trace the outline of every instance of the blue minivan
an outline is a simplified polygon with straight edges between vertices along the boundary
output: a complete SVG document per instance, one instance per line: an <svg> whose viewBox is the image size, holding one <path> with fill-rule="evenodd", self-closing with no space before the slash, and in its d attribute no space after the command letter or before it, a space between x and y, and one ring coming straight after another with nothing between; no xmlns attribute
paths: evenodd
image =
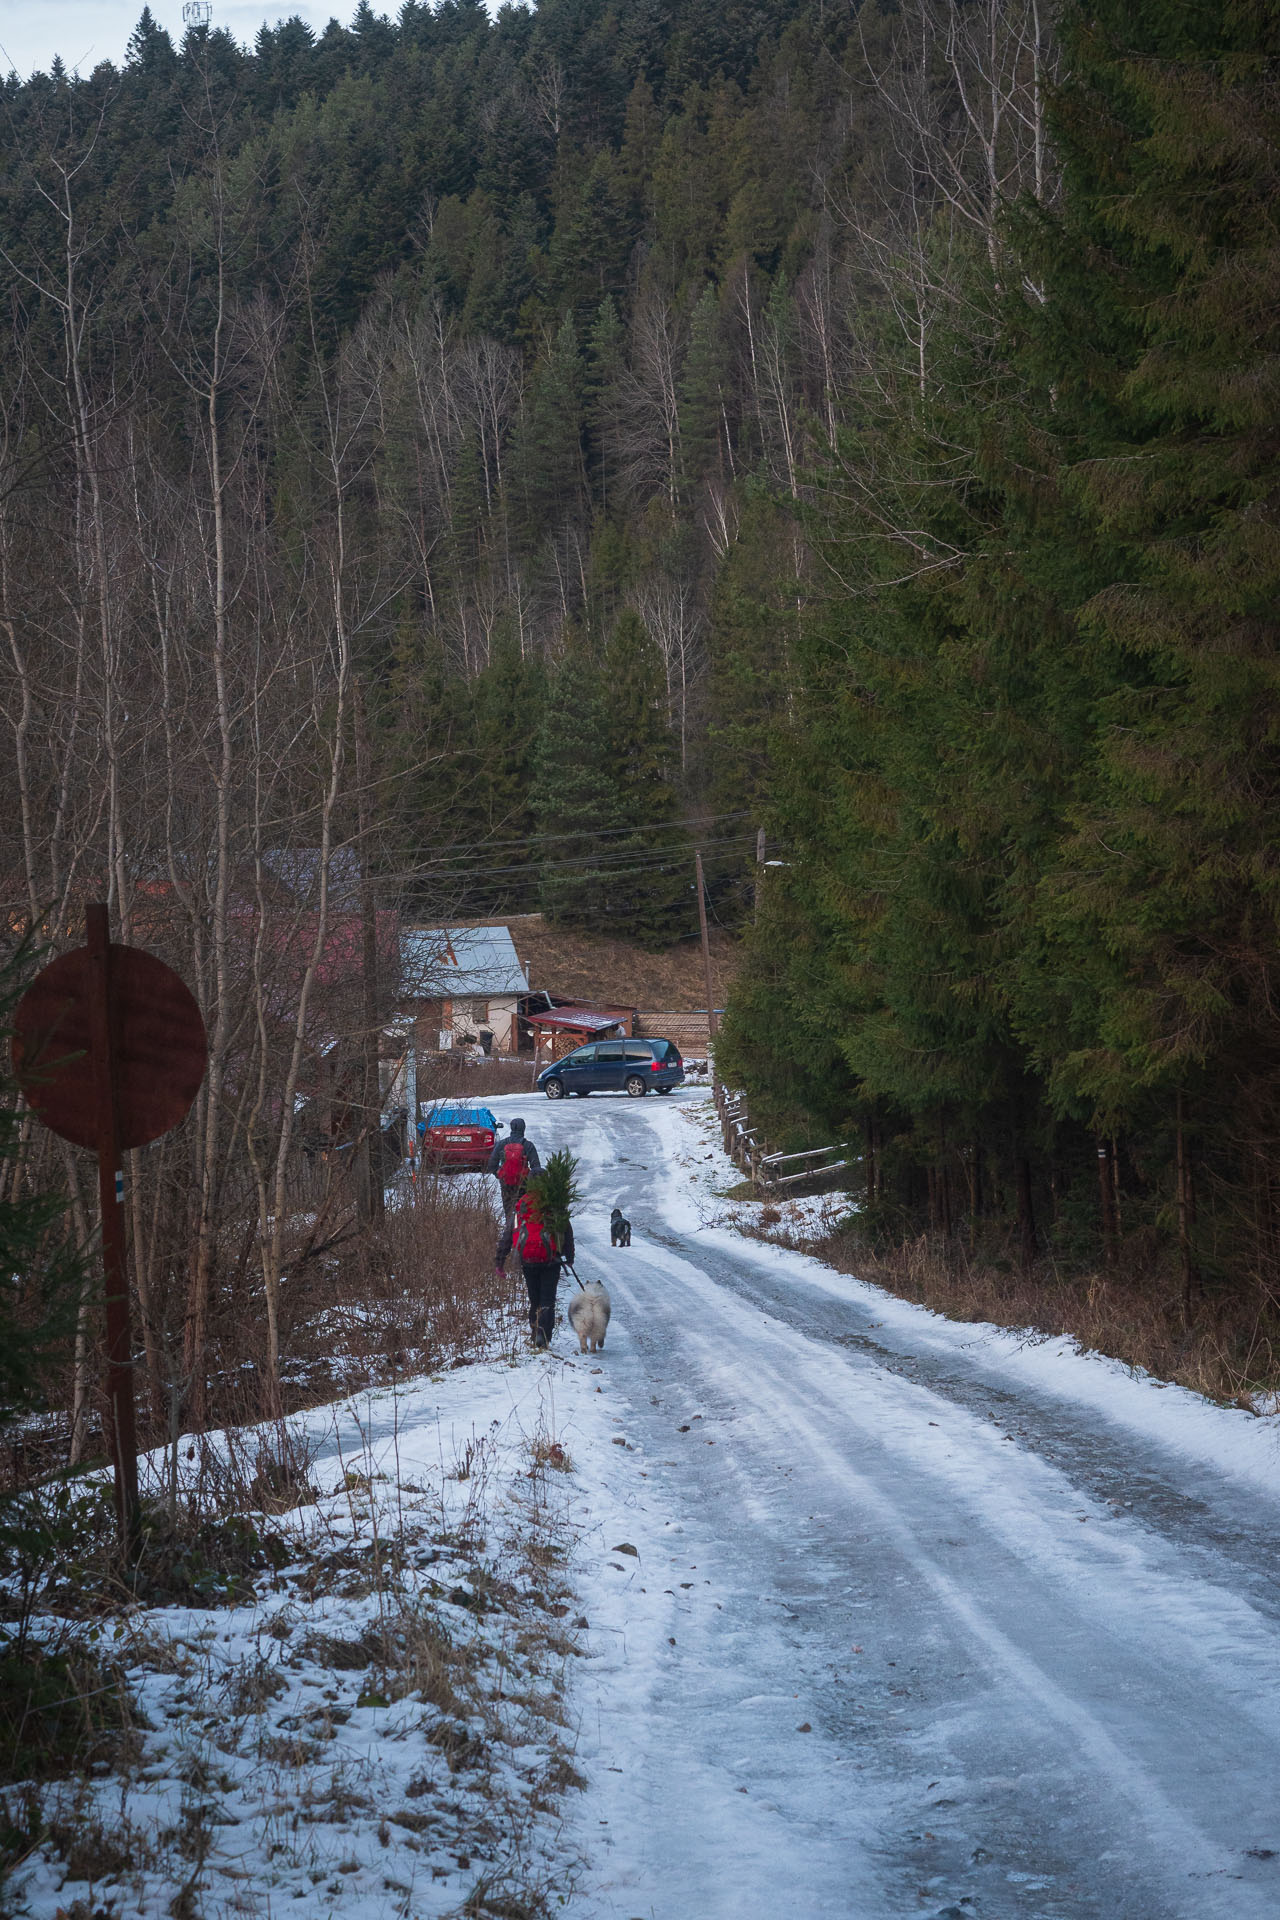
<svg viewBox="0 0 1280 1920"><path fill-rule="evenodd" d="M623 1091L638 1098L652 1090L665 1094L684 1081L682 1057L673 1041L657 1038L601 1041L580 1047L541 1071L537 1083L552 1100L571 1094L583 1096L594 1091Z"/></svg>

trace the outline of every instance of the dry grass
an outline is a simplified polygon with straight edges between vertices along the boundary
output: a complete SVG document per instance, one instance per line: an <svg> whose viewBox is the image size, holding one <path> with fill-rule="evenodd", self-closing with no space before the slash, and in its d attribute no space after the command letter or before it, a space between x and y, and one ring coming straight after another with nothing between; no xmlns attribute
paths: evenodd
<svg viewBox="0 0 1280 1920"><path fill-rule="evenodd" d="M360 1228L351 1202L319 1219L315 1212L299 1211L288 1233L280 1317L281 1401L277 1407L266 1387L266 1329L261 1290L247 1258L220 1279L213 1292L208 1332L208 1428L245 1428L411 1372L456 1365L492 1350L496 1327L505 1346L510 1288L495 1282L492 1264L499 1224L484 1184L447 1175L400 1182L391 1192L384 1222ZM49 1411L0 1454L0 1490L35 1483L62 1467L68 1454L70 1366L51 1372L47 1384ZM145 1369L138 1368L138 1443L144 1450L173 1440L173 1415L169 1388L152 1400ZM163 1369L186 1392L180 1330L167 1340ZM93 1399L86 1461L104 1455L101 1400ZM251 1504L283 1510L297 1502L289 1480ZM253 1221L244 1220L243 1248L252 1246ZM177 1426L185 1426L185 1398Z"/></svg>
<svg viewBox="0 0 1280 1920"><path fill-rule="evenodd" d="M564 1447L557 1441L540 1432L530 1442L529 1449L533 1470L550 1469L564 1473L571 1473L575 1471L573 1460Z"/></svg>
<svg viewBox="0 0 1280 1920"><path fill-rule="evenodd" d="M599 1001L611 1005L693 1012L705 1009L706 997L701 947L696 935L663 952L653 952L602 933L550 925L541 914L512 916L506 920L520 959L529 969L532 990L547 989L556 997ZM730 936L716 929L710 939L713 990L717 1005L723 1005L738 964L738 948Z"/></svg>
<svg viewBox="0 0 1280 1920"><path fill-rule="evenodd" d="M561 1716L542 1712L547 1665L574 1652L556 1631L566 1607L554 1575L562 1548L547 1538L538 1482L521 1476L520 1510L529 1505L532 1550L514 1582L484 1555L494 1448L474 1435L455 1463L463 1501L407 1530L398 1499L385 1528L371 1523L381 1473L350 1471L346 1488L352 1532L283 1539L272 1517L314 1500L313 1445L291 1413L355 1389L512 1350L524 1323L511 1282L493 1272L497 1223L486 1183L445 1177L396 1190L382 1223L316 1240L313 1218L298 1216L281 1302L282 1410L265 1405L261 1303L243 1276L220 1282L210 1331L215 1374L207 1418L226 1434L161 1432L155 1408L142 1440L171 1440L167 1463L144 1486L145 1549L141 1569L125 1576L116 1553L110 1494L104 1492L86 1516L79 1486L39 1488L40 1513L15 1512L0 1570L9 1576L0 1621L0 1875L40 1845L69 1858L73 1837L53 1828L57 1808L86 1806L74 1859L92 1884L86 1919L98 1916L97 1880L125 1870L89 1807L96 1781L108 1771L129 1791L146 1734L125 1673L139 1664L199 1690L208 1723L201 1767L216 1774L219 1753L251 1754L258 1766L301 1771L290 1799L301 1821L347 1817L330 1799L311 1807L318 1772L329 1768L335 1730L356 1708L411 1698L421 1703L423 1734L437 1781L455 1781L445 1824L491 1859L574 1781L563 1762L542 1779L508 1777L488 1814L496 1752L510 1775L511 1754L556 1745ZM269 1588L291 1602L265 1622L259 1647L224 1668L155 1634L125 1628L129 1660L105 1659L93 1646L104 1621L137 1607L249 1605ZM153 1838L181 1884L169 1910L179 1919L197 1913L209 1833L197 1820L209 1782L191 1775L193 1822ZM296 1610L328 1591L349 1600L377 1599L377 1623L320 1646L290 1645ZM476 1911L550 1911L527 1867L512 1861L475 1884ZM335 1696L285 1713L278 1702L303 1651L329 1670ZM37 1614L61 1613L67 1627L36 1640L29 1630ZM135 1870L151 1857L132 1839L126 1850ZM502 1697L507 1658L521 1697ZM175 1690L172 1709L180 1725L189 1701ZM412 1569L443 1560L443 1567L419 1582ZM430 1488L403 1489L430 1505ZM549 1448L536 1472L557 1464Z"/></svg>
<svg viewBox="0 0 1280 1920"><path fill-rule="evenodd" d="M404 1486L418 1501L405 1517L397 1492L371 1464L344 1475L354 1532L315 1529L295 1539L279 1588L284 1605L264 1619L256 1645L226 1658L216 1625L179 1647L140 1620L113 1633L120 1665L74 1667L81 1654L55 1659L34 1644L24 1671L0 1661L0 1677L9 1680L15 1724L54 1697L65 1710L48 1754L11 1753L7 1779L0 1776L0 1874L41 1847L87 1882L83 1920L100 1920L104 1881L114 1896L144 1869L178 1887L168 1910L182 1920L204 1912L215 1823L214 1797L233 1790L224 1755L279 1775L279 1802L290 1811L275 1849L290 1870L306 1865L308 1826L380 1817L382 1846L453 1856L457 1869L475 1877L457 1913L548 1915L559 1908L573 1868L552 1885L532 1844L535 1820L553 1817L562 1795L583 1785L564 1732L563 1669L576 1649L559 1624L570 1609L562 1571L571 1538L559 1503L547 1504L544 1471L555 1462L549 1442L537 1449L535 1476L521 1474L499 1505L504 1541L495 1559L480 1558L496 1519L484 1502L494 1470L493 1443L483 1437L467 1447L464 1501L436 1504L430 1488ZM233 1449L192 1436L182 1455L204 1505L181 1510L164 1541L163 1597L140 1587L144 1601L177 1597L180 1561L195 1605L246 1594L239 1570L208 1550L215 1534L233 1539L248 1568L262 1557L263 1542L241 1509L254 1492L309 1472L311 1460L283 1420ZM347 1777L336 1740L355 1710L418 1702L422 1762L402 1790L416 1805L379 1815ZM184 1784L180 1824L135 1833L127 1818L128 1794L164 1764L166 1720L193 1749L169 1768ZM134 1601L125 1589L88 1582L73 1595L62 1578L41 1593L96 1619ZM322 1632L308 1608L317 1593L377 1599L374 1616L347 1615L344 1631ZM177 1683L148 1701L161 1724L137 1718L127 1680L139 1666ZM102 1822L96 1782L110 1770L122 1820ZM217 1570L218 1592L203 1593L203 1573ZM362 1871L356 1851L338 1873ZM381 1496L386 1530L371 1516ZM203 1453L222 1462L201 1471Z"/></svg>
<svg viewBox="0 0 1280 1920"><path fill-rule="evenodd" d="M336 1394L476 1359L507 1341L507 1317L514 1300L511 1284L495 1279L493 1256L499 1226L488 1195L473 1182L441 1175L398 1188L381 1224L295 1267L283 1289L281 1322L282 1388L284 1413L319 1404ZM237 1314L229 1297L213 1328L219 1357L210 1425L245 1426L271 1416L263 1390L261 1365L264 1330L257 1315ZM277 1490L278 1510L293 1502L295 1475Z"/></svg>
<svg viewBox="0 0 1280 1920"><path fill-rule="evenodd" d="M1178 1279L1137 1244L1124 1248L1115 1269L1066 1274L1048 1260L1022 1272L1010 1245L973 1255L961 1244L922 1234L891 1250L873 1248L854 1222L805 1240L805 1248L831 1265L956 1320L1032 1330L1041 1337L1069 1337L1084 1350L1098 1352L1215 1399L1253 1410L1252 1395L1277 1384L1277 1357L1264 1331L1270 1304L1261 1297L1199 1302L1189 1327L1184 1321ZM792 1232L788 1244L802 1244Z"/></svg>
<svg viewBox="0 0 1280 1920"><path fill-rule="evenodd" d="M419 1057L418 1097L420 1101L481 1099L486 1096L530 1093L537 1070L544 1062L535 1063L532 1055L474 1059L460 1052Z"/></svg>

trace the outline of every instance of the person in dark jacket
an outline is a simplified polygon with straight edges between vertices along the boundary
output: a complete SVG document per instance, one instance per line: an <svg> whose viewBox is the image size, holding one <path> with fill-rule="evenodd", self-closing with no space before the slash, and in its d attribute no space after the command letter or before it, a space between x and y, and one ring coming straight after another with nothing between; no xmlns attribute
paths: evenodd
<svg viewBox="0 0 1280 1920"><path fill-rule="evenodd" d="M503 1208L503 1230L499 1238L495 1259L495 1273L505 1278L505 1266L513 1244L513 1224L516 1206L530 1178L542 1171L536 1146L525 1139L525 1121L521 1118L513 1118L508 1141L496 1140L485 1169L498 1178Z"/></svg>
<svg viewBox="0 0 1280 1920"><path fill-rule="evenodd" d="M556 1230L547 1218L537 1187L521 1195L516 1208L513 1241L519 1253L529 1299L529 1322L534 1346L543 1350L549 1347L556 1320L556 1295L562 1265L573 1262L575 1253L572 1223L566 1219L562 1228Z"/></svg>

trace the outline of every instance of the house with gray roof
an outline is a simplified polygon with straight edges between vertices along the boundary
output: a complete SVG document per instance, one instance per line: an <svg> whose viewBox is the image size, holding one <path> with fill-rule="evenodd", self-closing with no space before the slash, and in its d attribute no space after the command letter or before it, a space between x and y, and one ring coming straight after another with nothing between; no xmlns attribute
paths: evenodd
<svg viewBox="0 0 1280 1920"><path fill-rule="evenodd" d="M413 1017L419 1047L426 1050L478 1043L488 1051L515 1053L518 1040L517 1016L520 998L529 993L529 982L506 925L442 928L401 928L401 1005Z"/></svg>

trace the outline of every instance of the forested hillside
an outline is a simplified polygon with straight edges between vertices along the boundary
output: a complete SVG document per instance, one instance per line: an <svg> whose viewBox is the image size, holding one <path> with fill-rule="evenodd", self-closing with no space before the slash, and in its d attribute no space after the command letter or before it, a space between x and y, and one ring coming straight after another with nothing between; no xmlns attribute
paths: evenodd
<svg viewBox="0 0 1280 1920"><path fill-rule="evenodd" d="M646 8L569 0L489 16L475 0L451 1L312 35L296 20L262 32L251 56L216 28L192 30L179 51L144 11L123 70L8 84L1 228L11 344L4 402L14 479L4 541L25 619L62 594L69 564L110 575L112 642L149 657L175 614L188 661L228 615L229 645L270 644L338 611L350 670L367 682L389 864L475 911L536 907L589 920L604 912L658 944L693 927L688 819L699 823L726 914L759 823L766 730L803 593L804 553L785 508L833 410L850 359L847 274L836 243L845 180L865 163L865 74L846 71L857 23L811 6ZM85 502L101 522L96 559L78 514Z"/></svg>
<svg viewBox="0 0 1280 1920"><path fill-rule="evenodd" d="M955 1239L1014 1226L1020 1262L1143 1263L1150 1288L1187 1320L1220 1314L1233 1366L1268 1372L1278 1266L1276 831L1277 19L1267 4L904 0L900 3L542 0L532 9L407 2L393 22L361 5L349 27L264 29L250 54L214 25L173 44L144 11L123 69L6 83L0 190L0 615L6 754L0 873L12 917L62 927L88 884L108 886L125 935L180 898L224 1062L236 1057L236 915L279 883L281 849L357 849L365 886L429 912L542 910L661 945L693 932L692 846L705 849L714 909L747 948L720 1060L776 1132L863 1139L876 1218ZM230 1065L206 1102L251 1098ZM201 1137L208 1191L220 1122ZM755 871L758 827L776 864Z"/></svg>
<svg viewBox="0 0 1280 1920"><path fill-rule="evenodd" d="M954 176L922 159L932 212L898 262L877 348L846 394L835 459L825 467L818 544L839 586L796 639L796 720L776 737L776 822L792 861L768 891L723 1057L773 1110L860 1129L886 1224L925 1220L946 1239L1010 1219L1021 1265L1101 1266L1142 1284L1155 1312L1215 1345L1227 1378L1274 1374L1278 1265L1276 1150L1280 1136L1277 905L1278 383L1280 20L1269 6L1100 4L1062 9L1042 130L1009 93L1005 138L1024 153L1023 191L984 234Z"/></svg>

